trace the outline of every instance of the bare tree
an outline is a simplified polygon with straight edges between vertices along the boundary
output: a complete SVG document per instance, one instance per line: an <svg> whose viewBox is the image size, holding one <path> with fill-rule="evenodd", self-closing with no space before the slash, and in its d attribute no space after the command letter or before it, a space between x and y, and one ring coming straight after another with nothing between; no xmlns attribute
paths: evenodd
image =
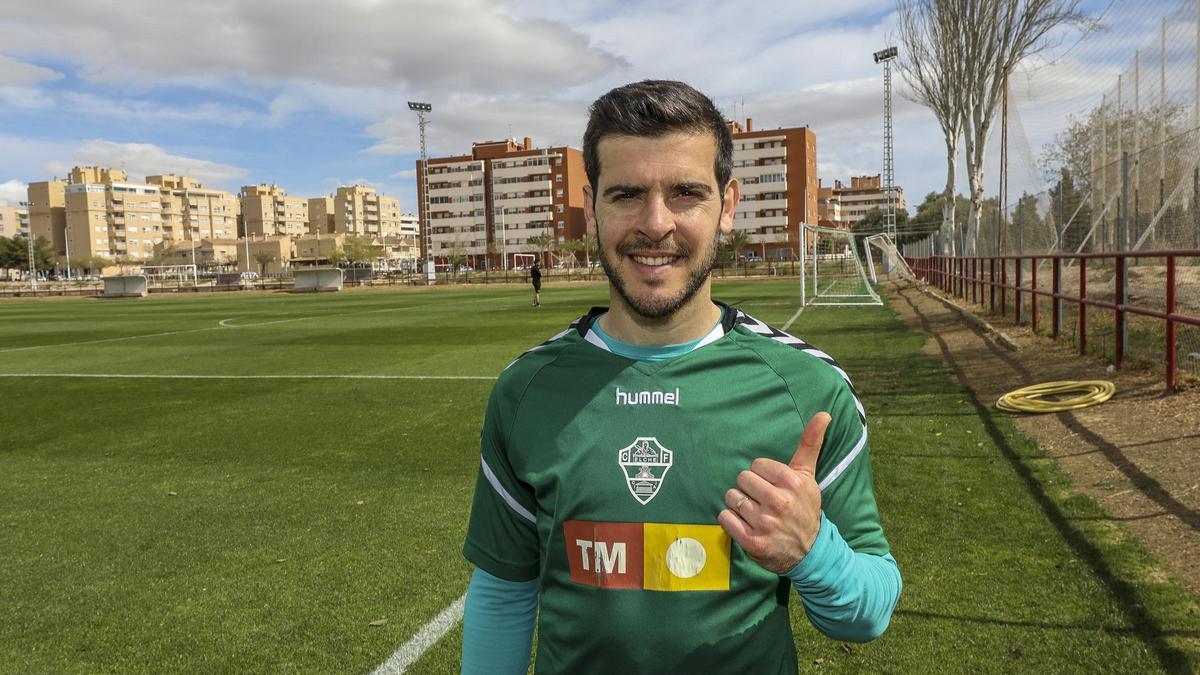
<svg viewBox="0 0 1200 675"><path fill-rule="evenodd" d="M970 194L970 207L964 253L975 254L983 209L984 169L987 142L997 108L1003 99L1007 77L1022 60L1050 47L1047 35L1061 25L1084 22L1078 8L1081 0L970 0L962 4L962 34L960 38L965 67L965 76L962 81L965 99L963 132L965 157Z"/></svg>
<svg viewBox="0 0 1200 675"><path fill-rule="evenodd" d="M965 120L966 101L963 84L966 68L963 52L963 39L967 29L962 23L962 3L951 0L898 0L899 25L895 36L898 46L898 68L909 89L902 93L905 97L929 108L934 115L944 135L947 163L947 176L942 198L942 233L950 242L949 254L954 255L955 200L957 161Z"/></svg>

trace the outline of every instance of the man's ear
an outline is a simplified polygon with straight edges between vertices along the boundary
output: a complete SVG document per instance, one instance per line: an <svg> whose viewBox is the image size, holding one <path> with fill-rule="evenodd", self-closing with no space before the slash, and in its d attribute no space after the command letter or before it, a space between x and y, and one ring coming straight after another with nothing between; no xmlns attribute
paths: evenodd
<svg viewBox="0 0 1200 675"><path fill-rule="evenodd" d="M586 230L595 233L596 231L595 215L593 191L590 184L583 185L584 208L584 213L586 226Z"/></svg>
<svg viewBox="0 0 1200 675"><path fill-rule="evenodd" d="M719 227L722 233L730 233L733 229L733 217L740 199L740 185L736 178L730 178L726 185L723 193L722 206L722 210Z"/></svg>

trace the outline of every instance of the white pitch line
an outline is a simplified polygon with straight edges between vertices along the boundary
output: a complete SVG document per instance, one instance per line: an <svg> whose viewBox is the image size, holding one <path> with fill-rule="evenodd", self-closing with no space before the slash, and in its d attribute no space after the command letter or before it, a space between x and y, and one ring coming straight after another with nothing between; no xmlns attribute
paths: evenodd
<svg viewBox="0 0 1200 675"><path fill-rule="evenodd" d="M0 349L0 353L5 353L47 348L93 344L157 337L176 335L215 330L221 330L221 326L148 334L137 335L77 342L59 343L12 348Z"/></svg>
<svg viewBox="0 0 1200 675"><path fill-rule="evenodd" d="M789 328L799 317L804 310L806 306L801 306L788 322L780 329L782 332L786 332Z"/></svg>
<svg viewBox="0 0 1200 675"><path fill-rule="evenodd" d="M428 623L403 645L385 662L374 671L371 675L398 675L405 672L408 667L412 665L433 645L460 622L463 618L466 593L449 606Z"/></svg>
<svg viewBox="0 0 1200 675"><path fill-rule="evenodd" d="M102 373L0 373L0 378L82 378L105 379L187 379L210 380L235 380L272 379L282 380L325 379L406 380L496 380L496 376L413 375L369 374L264 374L260 375L226 374L124 374Z"/></svg>
<svg viewBox="0 0 1200 675"><path fill-rule="evenodd" d="M219 322L219 326L224 327L231 327L233 326L229 326L226 322L231 321L235 318L238 318L236 317L232 317L230 318L224 319Z"/></svg>

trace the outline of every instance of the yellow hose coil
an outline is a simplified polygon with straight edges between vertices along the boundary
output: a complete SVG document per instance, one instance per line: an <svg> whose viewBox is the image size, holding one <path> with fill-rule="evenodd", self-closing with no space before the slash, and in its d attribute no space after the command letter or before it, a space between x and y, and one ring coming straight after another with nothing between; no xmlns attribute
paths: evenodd
<svg viewBox="0 0 1200 675"><path fill-rule="evenodd" d="M995 407L1010 412L1047 413L1077 409L1101 403L1112 397L1115 392L1115 386L1110 381L1057 381L1038 384L1018 389L1005 394L998 399ZM1043 397L1051 395L1062 395L1079 392L1077 396L1044 401Z"/></svg>

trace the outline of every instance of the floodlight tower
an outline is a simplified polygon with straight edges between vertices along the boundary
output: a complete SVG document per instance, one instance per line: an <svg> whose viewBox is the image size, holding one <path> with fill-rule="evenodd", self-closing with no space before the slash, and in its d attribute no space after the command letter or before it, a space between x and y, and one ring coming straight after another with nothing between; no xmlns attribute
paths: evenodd
<svg viewBox="0 0 1200 675"><path fill-rule="evenodd" d="M885 231L894 243L896 239L896 206L894 196L894 141L892 115L892 76L891 63L898 55L897 47L889 47L873 54L875 64L883 63L885 69L884 80L884 164L882 180L886 203L884 211L884 219Z"/></svg>
<svg viewBox="0 0 1200 675"><path fill-rule="evenodd" d="M421 152L421 169L419 191L423 195L419 223L426 251L425 258L426 275L429 283L433 283L436 279L436 271L432 254L432 243L429 237L429 201L427 177L427 163L426 126L428 122L425 115L432 110L431 104L419 102L409 101L408 105L409 109L417 113L420 136Z"/></svg>

